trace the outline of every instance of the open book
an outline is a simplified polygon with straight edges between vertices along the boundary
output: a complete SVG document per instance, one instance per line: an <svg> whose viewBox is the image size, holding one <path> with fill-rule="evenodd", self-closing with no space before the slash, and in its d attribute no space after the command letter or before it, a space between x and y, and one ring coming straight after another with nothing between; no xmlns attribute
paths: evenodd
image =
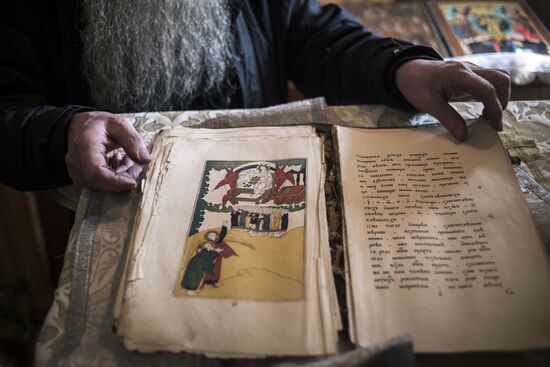
<svg viewBox="0 0 550 367"><path fill-rule="evenodd" d="M115 312L118 334L128 349L143 351L184 351L222 357L255 357L273 355L317 355L337 353L338 331L342 326L332 275L324 197L325 167L322 141L311 127L225 129L221 130L175 129L161 133L154 145L152 162L146 177ZM333 136L338 157L343 210L349 338L359 346L370 346L406 332L412 335L417 351L442 352L488 350L516 350L550 346L550 264L521 193L508 158L496 134L484 120L471 125L467 143L457 144L443 128L373 129L335 128Z"/></svg>

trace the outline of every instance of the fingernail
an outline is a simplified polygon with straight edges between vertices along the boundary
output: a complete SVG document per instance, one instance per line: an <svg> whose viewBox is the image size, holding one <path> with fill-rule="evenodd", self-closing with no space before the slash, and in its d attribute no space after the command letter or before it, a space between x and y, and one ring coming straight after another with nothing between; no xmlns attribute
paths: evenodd
<svg viewBox="0 0 550 367"><path fill-rule="evenodd" d="M124 172L117 174L117 176L124 185L131 186L135 186L136 182L127 172Z"/></svg>
<svg viewBox="0 0 550 367"><path fill-rule="evenodd" d="M459 141L464 141L466 137L466 133L464 129L460 127L455 127L452 131L453 136Z"/></svg>
<svg viewBox="0 0 550 367"><path fill-rule="evenodd" d="M143 148L138 151L138 155L140 159L140 160L144 161L148 161L151 159L150 154L146 148Z"/></svg>

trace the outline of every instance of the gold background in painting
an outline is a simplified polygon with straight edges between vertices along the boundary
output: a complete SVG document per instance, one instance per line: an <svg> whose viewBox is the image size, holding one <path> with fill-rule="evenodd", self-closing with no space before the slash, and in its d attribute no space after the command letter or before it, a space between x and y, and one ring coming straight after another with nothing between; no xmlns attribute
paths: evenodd
<svg viewBox="0 0 550 367"><path fill-rule="evenodd" d="M199 232L188 238L178 272L178 278L174 292L175 296L192 297L226 298L261 301L289 301L303 299L304 269L304 226L289 231L280 237L260 236L251 236L248 232L229 229L224 240L238 255L222 259L221 275L217 288L209 285L197 289L194 296L189 296L187 290L180 287L186 266L200 245L205 242L204 236L210 229ZM218 234L221 228L216 228Z"/></svg>

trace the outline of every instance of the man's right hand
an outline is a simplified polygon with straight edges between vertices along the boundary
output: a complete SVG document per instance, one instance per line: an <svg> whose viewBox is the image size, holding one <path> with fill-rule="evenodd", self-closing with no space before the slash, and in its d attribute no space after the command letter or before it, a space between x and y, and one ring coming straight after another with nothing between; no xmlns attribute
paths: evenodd
<svg viewBox="0 0 550 367"><path fill-rule="evenodd" d="M128 190L136 187L136 180L142 170L142 165L149 163L151 158L143 140L130 122L123 117L106 112L86 112L75 115L68 127L68 151L65 158L69 174L74 184L80 187L110 193ZM123 152L118 152L117 148L122 148Z"/></svg>

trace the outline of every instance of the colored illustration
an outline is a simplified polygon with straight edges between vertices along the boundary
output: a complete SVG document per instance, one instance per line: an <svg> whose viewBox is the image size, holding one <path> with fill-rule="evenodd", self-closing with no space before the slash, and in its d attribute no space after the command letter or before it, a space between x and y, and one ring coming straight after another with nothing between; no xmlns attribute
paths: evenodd
<svg viewBox="0 0 550 367"><path fill-rule="evenodd" d="M178 296L189 297L205 297L279 301L303 299L304 274L304 240L306 185L306 159L290 159L274 161L207 161L205 167L187 240L182 239L183 257L181 261L174 293Z"/></svg>
<svg viewBox="0 0 550 367"><path fill-rule="evenodd" d="M458 54L470 54L500 52L512 52L521 53L528 52L542 54L550 54L548 41L535 25L535 20L530 18L519 4L515 2L479 2L464 2L438 3L437 6L461 50L456 50Z"/></svg>

